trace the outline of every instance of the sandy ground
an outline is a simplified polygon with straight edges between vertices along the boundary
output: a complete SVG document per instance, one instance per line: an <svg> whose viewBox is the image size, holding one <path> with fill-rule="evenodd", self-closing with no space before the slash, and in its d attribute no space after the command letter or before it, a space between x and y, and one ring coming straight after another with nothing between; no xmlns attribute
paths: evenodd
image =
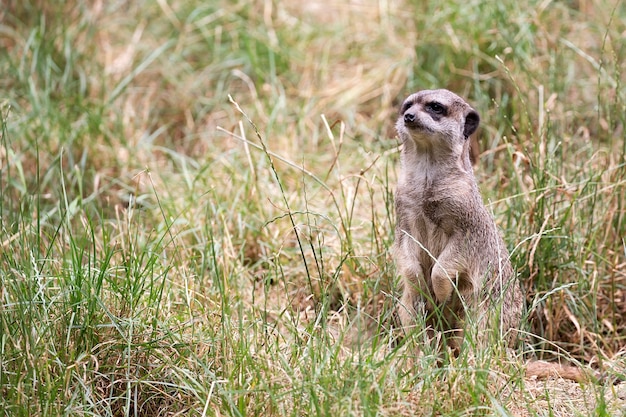
<svg viewBox="0 0 626 417"><path fill-rule="evenodd" d="M616 385L611 384L601 385L582 384L557 378L549 378L545 380L525 379L525 391L520 394L520 400L517 407L509 407L510 411L516 416L524 417L533 415L563 417L567 416L584 415L591 416L596 414L597 407L604 398L606 409L609 415L620 416L626 416L626 381Z"/></svg>

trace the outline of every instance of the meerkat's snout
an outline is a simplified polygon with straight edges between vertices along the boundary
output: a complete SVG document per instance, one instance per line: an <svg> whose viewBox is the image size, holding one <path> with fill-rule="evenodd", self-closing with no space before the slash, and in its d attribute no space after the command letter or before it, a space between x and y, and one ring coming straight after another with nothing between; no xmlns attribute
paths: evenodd
<svg viewBox="0 0 626 417"><path fill-rule="evenodd" d="M416 116L415 114L407 111L403 116L405 125L406 124L411 124L415 122Z"/></svg>
<svg viewBox="0 0 626 417"><path fill-rule="evenodd" d="M413 128L419 126L419 105L408 98L403 104L400 113L399 122L403 122L404 126L408 128Z"/></svg>

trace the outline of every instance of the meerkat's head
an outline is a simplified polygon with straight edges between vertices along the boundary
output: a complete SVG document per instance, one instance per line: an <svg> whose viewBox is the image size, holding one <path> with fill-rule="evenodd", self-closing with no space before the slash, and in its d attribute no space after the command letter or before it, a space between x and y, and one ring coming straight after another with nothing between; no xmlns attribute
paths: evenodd
<svg viewBox="0 0 626 417"><path fill-rule="evenodd" d="M439 90L425 90L410 95L401 106L399 118L396 124L396 128L401 139L405 142L409 140L413 141L419 149L425 149L440 152L463 153L468 147L469 143L468 138L478 127L480 120L478 113L460 97L447 90L441 89Z"/></svg>

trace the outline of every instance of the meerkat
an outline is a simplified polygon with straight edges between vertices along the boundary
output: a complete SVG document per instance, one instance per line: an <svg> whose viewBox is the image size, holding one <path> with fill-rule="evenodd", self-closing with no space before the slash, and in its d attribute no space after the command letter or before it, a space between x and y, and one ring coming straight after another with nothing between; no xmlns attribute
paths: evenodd
<svg viewBox="0 0 626 417"><path fill-rule="evenodd" d="M470 135L475 132L480 122L479 114L459 96L447 90L426 90L410 95L402 104L396 126L399 137L402 142L401 167L396 195L396 222L394 253L403 288L398 313L401 325L406 331L414 326L419 315L425 319L430 332L440 331L446 343L457 355L461 345L464 327L469 318L476 321L479 330L487 330L496 325L510 343L514 336L509 330L517 328L521 320L523 297L509 259L509 254L492 217L483 203L470 161Z"/></svg>
<svg viewBox="0 0 626 417"><path fill-rule="evenodd" d="M447 90L425 90L411 95L403 102L396 125L397 132L402 141L401 168L396 195L396 225L394 251L397 267L402 278L403 288L398 314L402 327L407 330L415 325L419 316L425 319L429 332L440 331L448 347L457 355L460 349L465 325L469 314L484 337L486 330L495 330L513 347L516 338L515 329L520 325L523 306L523 295L509 259L509 254L492 217L483 203L470 161L470 137L476 130L480 122L479 114L460 97ZM532 360L526 364L526 377L546 378L554 376L579 382L605 380L599 372L571 366Z"/></svg>

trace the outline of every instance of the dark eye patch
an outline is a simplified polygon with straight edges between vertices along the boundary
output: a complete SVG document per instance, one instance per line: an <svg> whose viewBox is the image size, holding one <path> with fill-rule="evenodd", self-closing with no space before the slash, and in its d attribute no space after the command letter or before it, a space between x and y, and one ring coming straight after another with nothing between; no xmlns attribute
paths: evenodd
<svg viewBox="0 0 626 417"><path fill-rule="evenodd" d="M445 116L447 113L447 107L438 102L434 101L431 102L427 103L425 107L430 113L437 115L441 115Z"/></svg>
<svg viewBox="0 0 626 417"><path fill-rule="evenodd" d="M415 103L411 100L406 100L403 104L400 111L400 114L403 114Z"/></svg>

